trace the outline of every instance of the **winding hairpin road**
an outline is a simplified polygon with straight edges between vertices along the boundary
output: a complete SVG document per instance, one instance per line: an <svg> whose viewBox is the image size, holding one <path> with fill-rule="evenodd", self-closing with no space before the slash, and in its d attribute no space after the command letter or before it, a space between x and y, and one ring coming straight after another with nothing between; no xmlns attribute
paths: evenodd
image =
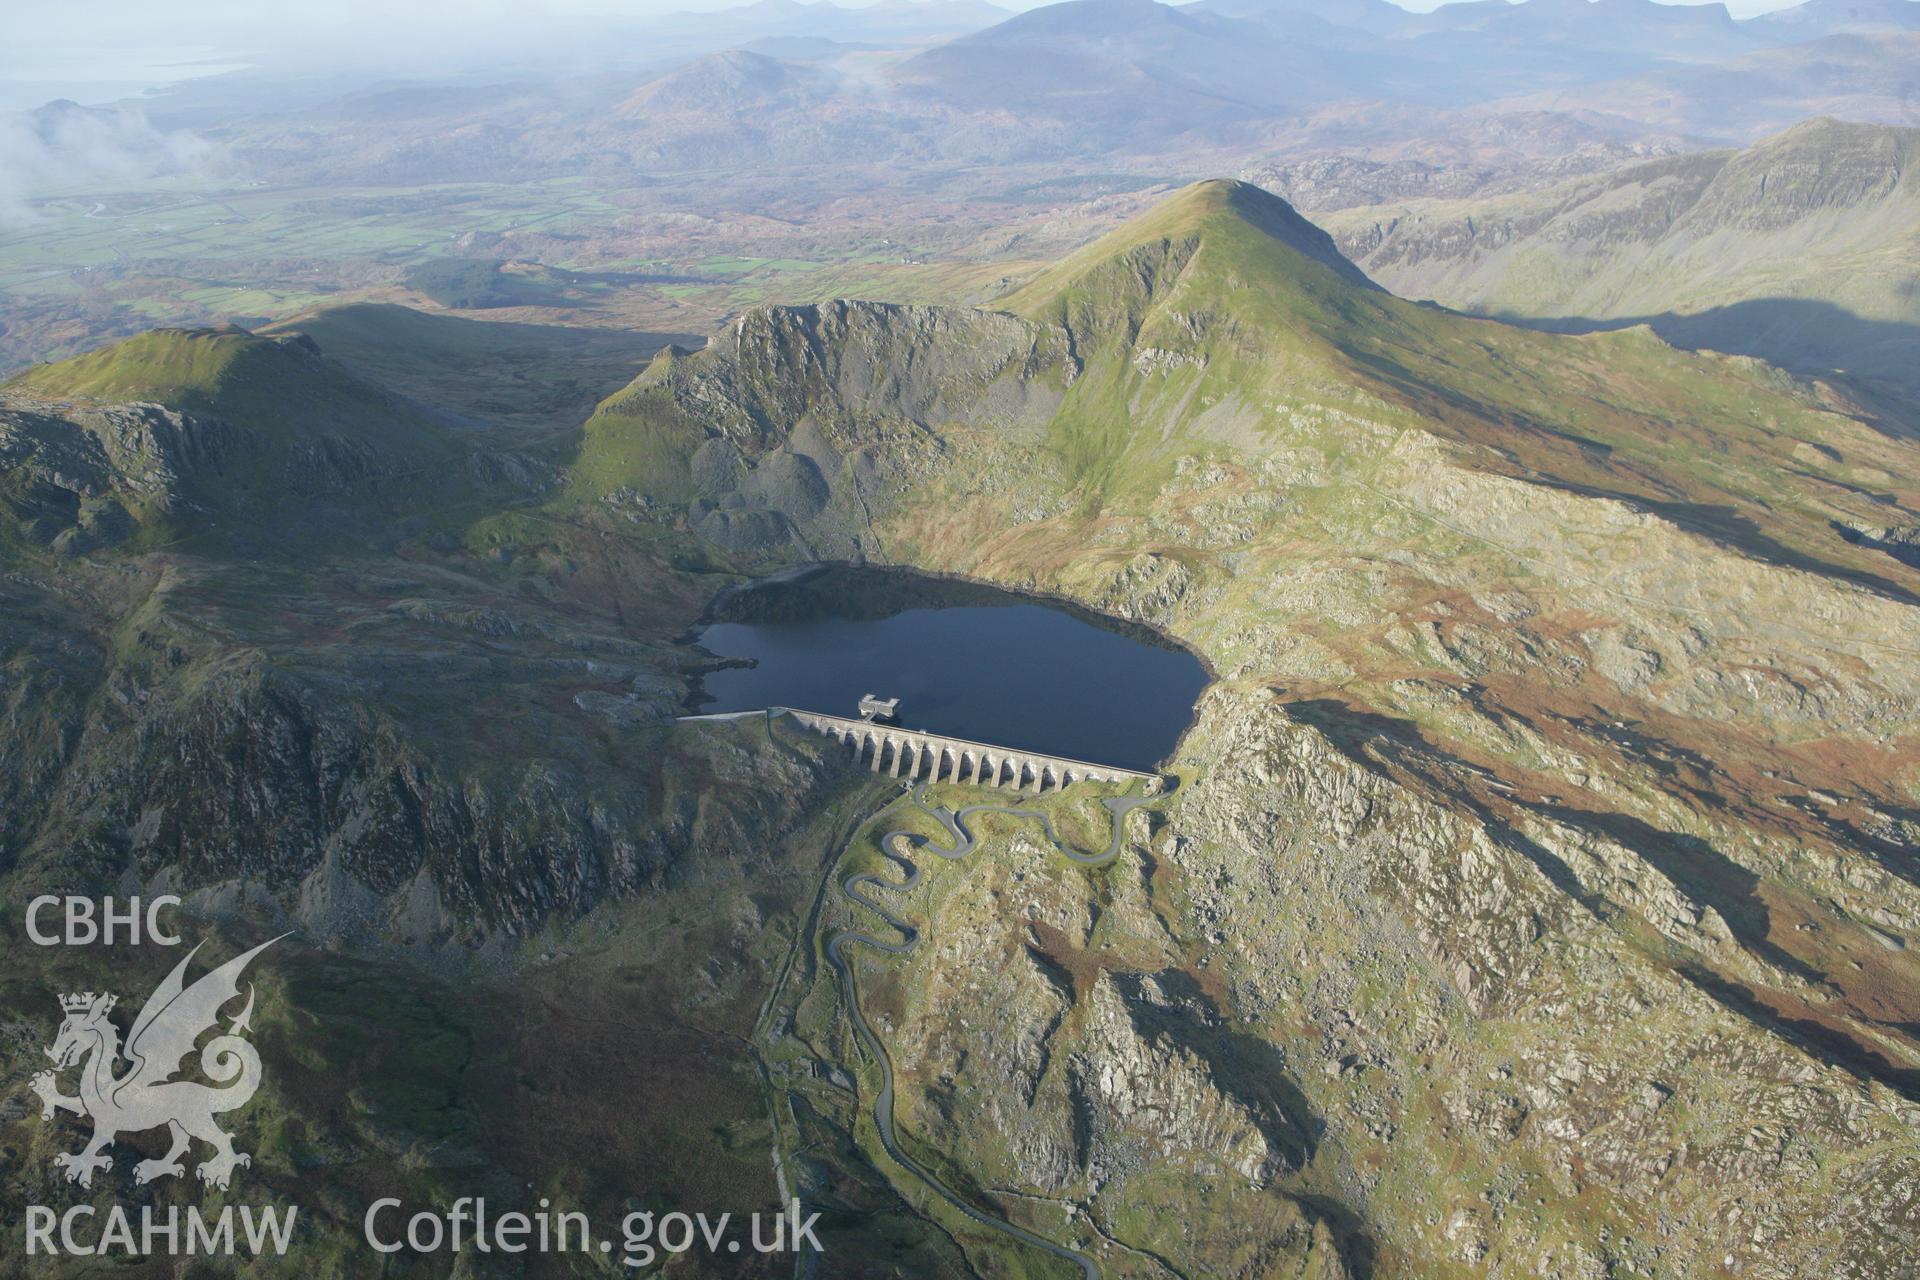
<svg viewBox="0 0 1920 1280"><path fill-rule="evenodd" d="M873 1116L881 1143L890 1156L944 1200L972 1220L1076 1265L1086 1280L1101 1280L1101 1270L1091 1258L974 1207L899 1147L893 1123L894 1077L889 1055L860 1008L853 973L843 949L854 942L892 955L908 955L919 942L918 930L860 891L864 885L902 892L918 884L922 871L899 847L924 848L951 862L962 859L977 846L966 822L972 815L991 812L1035 819L1056 848L1069 859L1084 866L1100 866L1114 859L1122 843L1127 813L1152 801L1144 796L1107 797L1101 800L1112 816L1112 836L1106 850L1095 855L1078 852L1061 840L1043 811L986 804L969 806L956 811L926 804L924 783L911 792L911 803L941 823L955 844L945 849L916 833L900 830L888 831L879 841L883 854L903 871L903 879L889 882L871 873L852 874L839 885L844 898L875 913L902 936L902 941L889 941L848 929L831 937L825 952L839 974L850 1019L862 1043L881 1069L882 1086L874 1101Z"/></svg>

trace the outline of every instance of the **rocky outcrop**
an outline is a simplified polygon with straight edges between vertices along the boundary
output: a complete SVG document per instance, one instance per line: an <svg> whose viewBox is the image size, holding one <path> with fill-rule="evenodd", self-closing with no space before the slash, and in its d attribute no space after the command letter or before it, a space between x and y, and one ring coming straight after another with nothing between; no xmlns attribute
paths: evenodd
<svg viewBox="0 0 1920 1280"><path fill-rule="evenodd" d="M1731 946L1728 928L1627 849L1525 834L1424 793L1401 744L1374 738L1355 753L1259 694L1218 692L1187 747L1193 762L1220 761L1172 813L1157 854L1190 885L1194 925L1217 939L1212 951L1242 1017L1289 1025L1283 1042L1316 1044L1326 1070L1298 1076L1333 1140L1349 1153L1378 1152L1345 1176L1379 1223L1428 1213L1444 1227L1433 1247L1489 1275L1534 1274L1575 1258L1737 1259L1755 1274L1792 1276L1814 1240L1843 1240L1859 1209L1817 1191L1810 1169L1844 1167L1853 1186L1871 1186L1880 1212L1899 1212L1914 1190L1898 1134L1920 1117L1920 1104L1808 1052L1660 955L1629 942L1644 925L1707 957ZM1674 1214L1686 1229L1604 1250L1596 1239L1560 1253L1539 1234L1534 1199L1584 1190L1629 1215ZM1403 1157L1415 1182L1433 1186L1424 1170L1436 1145L1468 1153L1488 1191L1466 1204L1434 1186L1435 1198L1390 1206L1372 1190L1408 1186L1389 1170ZM1828 1263L1831 1275L1878 1276L1899 1234L1851 1243ZM1426 1125L1401 1158L1401 1128Z"/></svg>
<svg viewBox="0 0 1920 1280"><path fill-rule="evenodd" d="M606 494L608 508L638 519L685 519L705 540L751 561L881 555L871 531L875 518L945 462L942 429L959 422L1015 440L1036 441L1072 373L1062 334L1003 314L963 309L840 301L816 306L756 308L733 320L695 358L664 352L633 385L604 404L588 427L586 470L597 456L622 454L637 433L668 441L647 446L654 460L639 483Z"/></svg>
<svg viewBox="0 0 1920 1280"><path fill-rule="evenodd" d="M198 509L196 486L217 482L241 454L258 447L244 433L218 421L193 417L155 405L111 405L76 409L17 398L0 407L0 503L22 539L70 555L121 543L132 535L142 519L186 515Z"/></svg>
<svg viewBox="0 0 1920 1280"><path fill-rule="evenodd" d="M657 361L640 385L665 385L679 404L702 414L707 426L739 442L758 443L763 434L784 437L794 424L811 420L825 428L927 427L957 418L1038 427L1057 403L1047 387L1047 374L1060 378L1063 366L1057 339L1009 315L966 309L839 301L815 306L758 308L742 315L714 335L701 359Z"/></svg>
<svg viewBox="0 0 1920 1280"><path fill-rule="evenodd" d="M190 563L127 575L115 586L131 596L123 640L102 642L94 598L60 577L9 580L0 638L9 731L0 747L0 789L16 819L0 829L0 866L42 891L178 892L213 917L245 910L357 948L399 947L441 964L617 898L764 858L837 774L836 764L804 746L756 761L732 746L669 732L687 683L679 655L584 622L578 614L487 589L462 573L412 567L411 575L303 580L304 595L268 570ZM287 618L328 619L298 642L286 636Z"/></svg>
<svg viewBox="0 0 1920 1280"><path fill-rule="evenodd" d="M942 866L898 904L924 934L910 958L879 961L868 1006L896 1064L898 1126L957 1158L993 1199L1016 1206L1029 1201L1080 1206L1093 1223L1187 1272L1213 1273L1254 1257L1282 1272L1311 1263L1338 1275L1355 1244L1346 1225L1283 1189L1314 1152L1320 1127L1292 1077L1293 1065L1217 1002L1204 970L1193 971L1156 911L1137 847L1116 866L1110 892L1097 906L1084 899L1084 883L1045 843L1018 832L957 865ZM1204 1201L1178 1188L1209 1187Z"/></svg>
<svg viewBox="0 0 1920 1280"><path fill-rule="evenodd" d="M616 788L557 743L495 763L452 766L423 749L414 729L382 709L372 673L339 672L322 681L277 669L255 654L224 660L151 685L120 672L112 688L123 709L76 741L58 784L46 791L47 820L23 830L25 863L78 889L97 878L191 891L218 906L224 884L245 884L249 899L320 934L441 945L525 932L549 917L575 915L612 895L630 894L680 875L693 860L734 861L742 851L766 847L821 785L824 763L809 771L789 757L739 767L756 780L725 807L660 802L661 790L680 791L676 776L718 767L659 744L660 705L637 723L657 744L635 756L643 771ZM412 665L411 677L463 683L501 678L500 663L445 661ZM401 913L423 887L431 888L440 927L417 939L404 928Z"/></svg>

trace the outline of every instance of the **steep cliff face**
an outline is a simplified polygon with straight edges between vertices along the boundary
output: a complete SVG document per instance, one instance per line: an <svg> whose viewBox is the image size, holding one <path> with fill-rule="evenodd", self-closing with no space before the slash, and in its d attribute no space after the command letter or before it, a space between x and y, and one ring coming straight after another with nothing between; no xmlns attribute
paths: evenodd
<svg viewBox="0 0 1920 1280"><path fill-rule="evenodd" d="M316 580L296 592L239 569L178 571L120 585L138 601L124 622L103 627L96 611L65 604L45 584L7 583L10 618L0 637L9 673L4 771L14 816L0 833L0 859L37 892L119 885L180 893L216 918L245 907L357 945L416 947L424 956L528 933L550 918L573 918L603 901L766 856L830 775L823 765L783 756L761 768L713 757L667 732L691 664L658 641L639 641L414 565L414 579Z"/></svg>
<svg viewBox="0 0 1920 1280"><path fill-rule="evenodd" d="M195 510L194 482L219 478L249 444L246 435L219 421L203 421L153 405L107 406L61 416L56 408L17 401L0 419L0 454L6 462L5 508L12 526L5 534L67 556L128 541L147 520L160 522Z"/></svg>
<svg viewBox="0 0 1920 1280"><path fill-rule="evenodd" d="M1013 440L1036 443L1074 369L1061 335L1002 313L837 301L813 307L757 309L733 321L696 357L664 352L631 386L605 402L587 424L573 474L573 495L599 497L606 507L636 519L677 518L684 504L693 529L728 552L763 557L803 546L820 557L881 554L872 539L872 508L911 488L914 478L942 466L940 425L961 420Z"/></svg>

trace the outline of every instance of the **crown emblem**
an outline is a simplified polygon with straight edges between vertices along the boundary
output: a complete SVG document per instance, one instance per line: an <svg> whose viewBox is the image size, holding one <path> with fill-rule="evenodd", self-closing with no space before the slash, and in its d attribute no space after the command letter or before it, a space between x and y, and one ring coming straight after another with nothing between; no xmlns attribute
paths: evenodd
<svg viewBox="0 0 1920 1280"><path fill-rule="evenodd" d="M102 1001L100 1011L102 1015L111 1009L115 1001L113 995L96 996L96 993L89 991L84 993L64 995L59 998L63 1010L69 1013L85 1012L91 1009L97 999Z"/></svg>

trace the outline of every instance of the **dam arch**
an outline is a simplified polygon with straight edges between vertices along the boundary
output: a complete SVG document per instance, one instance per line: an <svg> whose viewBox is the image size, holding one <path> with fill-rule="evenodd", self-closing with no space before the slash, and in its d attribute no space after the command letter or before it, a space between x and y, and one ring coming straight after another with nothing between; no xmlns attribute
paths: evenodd
<svg viewBox="0 0 1920 1280"><path fill-rule="evenodd" d="M787 716L803 728L847 746L856 764L865 760L870 771L905 780L960 783L1041 794L1057 792L1078 781L1122 783L1143 782L1149 795L1160 792L1165 780L1156 773L1002 747L929 732L877 724L872 721L784 707L766 709L768 717Z"/></svg>

